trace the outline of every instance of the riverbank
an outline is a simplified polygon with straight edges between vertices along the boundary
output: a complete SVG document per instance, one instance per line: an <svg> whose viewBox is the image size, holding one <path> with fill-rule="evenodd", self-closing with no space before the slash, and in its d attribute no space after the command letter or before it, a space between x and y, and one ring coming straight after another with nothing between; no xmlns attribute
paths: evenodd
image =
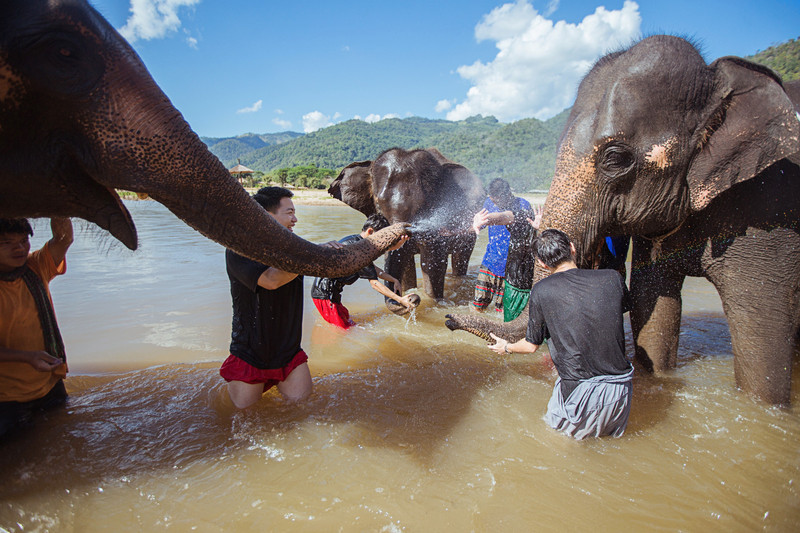
<svg viewBox="0 0 800 533"><path fill-rule="evenodd" d="M312 205L342 207L348 207L346 204L330 196L326 189L317 189L289 188L294 193L293 202L299 205ZM526 199L533 204L543 205L547 195L542 193L522 193L516 195ZM145 199L134 193L119 190L118 193L123 199L132 200ZM252 196L259 188L245 188Z"/></svg>

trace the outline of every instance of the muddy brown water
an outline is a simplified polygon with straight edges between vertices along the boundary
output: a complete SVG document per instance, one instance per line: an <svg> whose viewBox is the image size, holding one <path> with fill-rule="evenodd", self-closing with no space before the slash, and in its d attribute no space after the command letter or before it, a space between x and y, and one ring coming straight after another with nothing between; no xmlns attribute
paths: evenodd
<svg viewBox="0 0 800 533"><path fill-rule="evenodd" d="M68 273L51 286L70 361L69 406L0 446L0 527L2 531L391 531L609 531L623 529L663 531L797 531L800 523L800 454L799 373L795 367L793 408L775 409L743 396L734 386L730 338L717 294L705 280L689 280L684 289L685 310L677 369L662 378L636 373L631 421L623 438L575 442L547 428L542 418L556 375L536 357L493 355L479 338L443 327L447 312L467 312L474 277L485 243L485 232L479 241L467 279L447 279L445 306L424 298L414 317L390 316L379 297L363 280L345 290L344 299L359 327L344 333L320 320L306 292L304 347L309 355L315 390L306 403L292 406L270 393L254 409L235 413L219 398L224 389L218 370L229 343L230 303L222 249L182 224L158 203L127 202L140 231L141 249L134 254L91 230L81 230L68 256ZM298 206L297 234L319 243L358 231L364 217L349 208ZM38 221L35 247L50 236L47 223Z"/></svg>

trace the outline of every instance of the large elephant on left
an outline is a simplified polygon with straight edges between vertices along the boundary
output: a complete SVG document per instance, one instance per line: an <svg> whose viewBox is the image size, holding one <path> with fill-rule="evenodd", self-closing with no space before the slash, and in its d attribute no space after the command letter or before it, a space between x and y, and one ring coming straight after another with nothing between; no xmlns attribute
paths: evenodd
<svg viewBox="0 0 800 533"><path fill-rule="evenodd" d="M245 191L191 129L150 76L133 49L85 0L3 0L0 4L0 217L70 216L83 218L105 229L131 249L138 247L134 222L116 194L116 188L149 194L202 234L248 257L298 273L320 276L340 276L354 272L382 254L406 229L396 225L341 251L318 246L297 237L274 221Z"/></svg>
<svg viewBox="0 0 800 533"><path fill-rule="evenodd" d="M411 223L412 238L401 249L388 253L385 270L400 280L404 291L417 286L414 255L419 253L425 291L431 298L443 299L445 276L450 255L455 275L465 275L477 236L470 230L473 215L479 210L486 196L482 181L465 167L449 160L434 148L407 151L398 147L383 152L372 161L355 162L345 167L329 188L331 195L367 215L380 212L392 223ZM394 311L398 311L390 299L386 304Z"/></svg>

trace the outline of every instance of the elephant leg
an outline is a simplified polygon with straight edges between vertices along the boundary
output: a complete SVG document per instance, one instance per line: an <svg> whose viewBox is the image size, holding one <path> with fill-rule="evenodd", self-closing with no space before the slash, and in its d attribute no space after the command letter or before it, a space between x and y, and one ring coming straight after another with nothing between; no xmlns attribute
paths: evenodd
<svg viewBox="0 0 800 533"><path fill-rule="evenodd" d="M412 243L407 243L399 249L389 252L386 256L384 264L384 270L388 273L396 278L400 281L402 290L404 291L417 287L417 283L416 268L414 256L418 253L416 245Z"/></svg>
<svg viewBox="0 0 800 533"><path fill-rule="evenodd" d="M439 243L435 242L425 244L420 246L421 267L425 291L430 297L439 300L443 299L444 293L444 282L447 266L448 252L447 248Z"/></svg>
<svg viewBox="0 0 800 533"><path fill-rule="evenodd" d="M681 290L685 276L672 271L669 263L664 261L652 262L650 258L652 243L636 238L634 242L630 289L632 304L630 315L635 351L635 360L647 370L658 372L676 367L682 305Z"/></svg>
<svg viewBox="0 0 800 533"><path fill-rule="evenodd" d="M400 282L402 293L411 288L416 288L416 273L415 258L416 247L408 243L399 249L388 253L385 260L384 269L387 273L397 278ZM408 309L395 300L387 297L383 298L388 309L395 314L401 315L407 313ZM395 287L389 282L385 280L384 284L394 291ZM412 295L416 298L418 303L418 296Z"/></svg>
<svg viewBox="0 0 800 533"><path fill-rule="evenodd" d="M474 233L470 233L466 235L460 235L454 238L451 256L452 271L455 276L465 276L467 272L469 261L475 245L477 237Z"/></svg>
<svg viewBox="0 0 800 533"><path fill-rule="evenodd" d="M730 329L734 363L735 381L739 388L759 399L774 405L789 405L791 398L792 363L798 347L798 325L800 321L800 265L796 259L786 258L786 250L800 250L800 240L795 232L787 229L778 229L768 232L750 229L745 237L738 239L726 249L722 262L718 258L708 270L708 278L717 288Z"/></svg>

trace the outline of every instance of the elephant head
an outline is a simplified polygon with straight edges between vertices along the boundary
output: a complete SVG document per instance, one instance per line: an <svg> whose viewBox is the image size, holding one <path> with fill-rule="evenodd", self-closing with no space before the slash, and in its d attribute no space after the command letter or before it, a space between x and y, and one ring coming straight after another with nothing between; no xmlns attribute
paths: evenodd
<svg viewBox="0 0 800 533"><path fill-rule="evenodd" d="M625 50L602 57L580 84L577 97L559 142L555 174L543 213L542 228L559 228L568 234L577 248L579 267L593 267L606 235L637 235L658 241L678 230L690 214L702 211L712 200L739 182L752 178L777 161L797 152L800 127L793 106L776 75L766 68L735 57L725 57L707 65L695 48L683 39L664 35L650 37Z"/></svg>
<svg viewBox="0 0 800 533"><path fill-rule="evenodd" d="M138 246L134 222L115 192L116 188L148 194L202 234L248 257L301 274L336 276L352 272L376 258L405 231L402 227L392 227L357 245L338 250L320 247L298 238L275 222L240 186L192 130L150 76L133 49L85 0L6 0L0 4L0 214L5 217L78 216L103 227L132 250Z"/></svg>
<svg viewBox="0 0 800 533"><path fill-rule="evenodd" d="M474 233L469 232L472 217L486 197L481 180L463 166L449 160L434 148L408 151L394 147L378 155L374 161L355 162L344 168L328 190L330 194L368 216L376 212L383 214L391 223L410 223L413 234L410 242L388 256L386 271L401 280L404 290L417 285L413 255L420 252L426 292L434 298L442 298L444 279L448 254L453 254L455 272L462 275L466 272L466 263L463 259L471 254L475 241Z"/></svg>

